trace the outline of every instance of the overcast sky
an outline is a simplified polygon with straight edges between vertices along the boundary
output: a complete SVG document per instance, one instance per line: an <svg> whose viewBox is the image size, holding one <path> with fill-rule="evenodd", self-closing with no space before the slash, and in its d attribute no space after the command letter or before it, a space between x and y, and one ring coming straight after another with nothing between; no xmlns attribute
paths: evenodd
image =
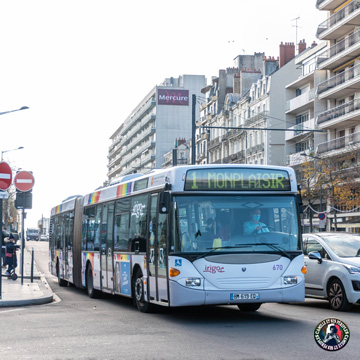
<svg viewBox="0 0 360 360"><path fill-rule="evenodd" d="M326 13L315 9L316 0L229 0L222 2L211 0L185 0L178 2L161 0L128 2L117 0L60 0L0 0L0 36L1 46L0 69L0 113L27 105L30 109L1 116L0 151L25 147L21 150L4 153L4 159L14 167L33 172L35 179L33 194L33 209L28 211L25 227L34 227L42 216L49 217L51 209L70 195L90 193L107 179L107 158L111 135L149 91L166 78L187 74L205 75L209 84L218 71L234 65L233 60L237 55L264 51L266 56L279 56L279 43L304 39L309 47L313 41L319 42L315 36L317 26L326 19Z"/></svg>

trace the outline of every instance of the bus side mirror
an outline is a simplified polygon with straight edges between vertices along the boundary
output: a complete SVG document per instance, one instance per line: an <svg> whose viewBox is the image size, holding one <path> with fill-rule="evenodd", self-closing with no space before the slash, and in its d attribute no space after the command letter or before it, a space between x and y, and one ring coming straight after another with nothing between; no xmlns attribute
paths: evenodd
<svg viewBox="0 0 360 360"><path fill-rule="evenodd" d="M170 193L168 192L162 192L160 193L159 206L159 213L162 214L167 214L169 213L170 205Z"/></svg>

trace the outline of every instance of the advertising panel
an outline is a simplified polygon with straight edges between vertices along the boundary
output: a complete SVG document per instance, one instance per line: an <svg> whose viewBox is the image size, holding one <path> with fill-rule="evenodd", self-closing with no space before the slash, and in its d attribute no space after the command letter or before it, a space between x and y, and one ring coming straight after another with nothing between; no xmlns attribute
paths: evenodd
<svg viewBox="0 0 360 360"><path fill-rule="evenodd" d="M158 89L158 105L173 105L188 106L189 104L189 90L171 89Z"/></svg>

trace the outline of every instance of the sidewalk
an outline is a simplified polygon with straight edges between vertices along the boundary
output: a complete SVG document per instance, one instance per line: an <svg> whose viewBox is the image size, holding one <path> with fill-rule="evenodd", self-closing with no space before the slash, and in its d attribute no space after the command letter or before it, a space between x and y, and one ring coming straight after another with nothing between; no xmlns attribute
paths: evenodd
<svg viewBox="0 0 360 360"><path fill-rule="evenodd" d="M20 268L21 260L21 251L17 251L18 266L16 269L16 273L19 277L15 281L2 275L0 307L8 307L32 305L39 305L49 303L53 301L53 293L45 278L45 276L39 272L34 261L33 274L33 281L31 284L31 253L26 248L24 251L24 262L23 281L23 285L21 285L21 272ZM2 274L4 275L6 268L2 269Z"/></svg>

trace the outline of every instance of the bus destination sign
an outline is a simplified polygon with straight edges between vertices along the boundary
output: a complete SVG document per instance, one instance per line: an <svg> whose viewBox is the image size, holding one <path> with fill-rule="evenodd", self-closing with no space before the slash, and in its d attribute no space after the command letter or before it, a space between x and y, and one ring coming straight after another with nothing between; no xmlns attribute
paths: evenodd
<svg viewBox="0 0 360 360"><path fill-rule="evenodd" d="M216 169L196 169L187 171L185 182L185 191L290 191L291 189L290 178L288 172L284 170L249 168L243 168L239 169L235 168L220 168Z"/></svg>

